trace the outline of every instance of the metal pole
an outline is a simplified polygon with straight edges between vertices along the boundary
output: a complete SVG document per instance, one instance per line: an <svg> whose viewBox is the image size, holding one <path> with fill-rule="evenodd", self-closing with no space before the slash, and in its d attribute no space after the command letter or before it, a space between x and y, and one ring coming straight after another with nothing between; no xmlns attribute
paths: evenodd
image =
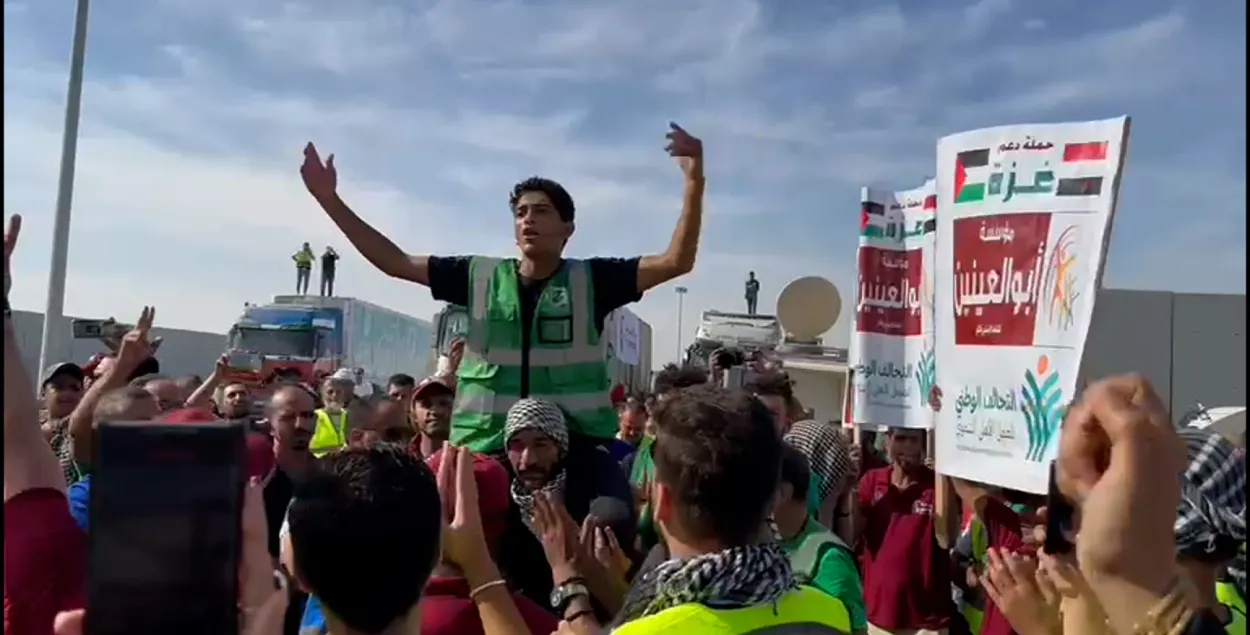
<svg viewBox="0 0 1250 635"><path fill-rule="evenodd" d="M63 361L68 354L63 318L72 202L83 83L89 10L89 0L77 0L61 153L61 161L56 203L52 254L42 336L40 364L36 372L42 372L51 363Z"/></svg>
<svg viewBox="0 0 1250 635"><path fill-rule="evenodd" d="M677 344L678 344L677 351L679 364L683 363L683 312L684 296L688 290L685 286L680 286L675 288L678 296Z"/></svg>

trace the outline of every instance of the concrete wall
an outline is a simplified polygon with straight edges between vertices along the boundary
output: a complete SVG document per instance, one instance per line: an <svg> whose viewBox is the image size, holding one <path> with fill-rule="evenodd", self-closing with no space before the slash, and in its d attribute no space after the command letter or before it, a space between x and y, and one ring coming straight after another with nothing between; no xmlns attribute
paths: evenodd
<svg viewBox="0 0 1250 635"><path fill-rule="evenodd" d="M1082 365L1081 380L1094 379L1116 373L1137 372L1149 379L1177 418L1199 401L1209 407L1246 405L1246 295L1178 294L1167 292L1106 289L1099 295Z"/></svg>
<svg viewBox="0 0 1250 635"><path fill-rule="evenodd" d="M204 376L211 372L216 359L225 349L226 335L177 329L153 328L153 335L165 338L156 355L162 365L162 374L176 375L195 374ZM43 369L38 369L43 319L42 313L14 310L13 314L14 324L24 364L36 382ZM72 340L70 360L57 360L84 363L93 355L106 350L103 344L96 340ZM60 325L68 337L71 332L71 317L65 317Z"/></svg>

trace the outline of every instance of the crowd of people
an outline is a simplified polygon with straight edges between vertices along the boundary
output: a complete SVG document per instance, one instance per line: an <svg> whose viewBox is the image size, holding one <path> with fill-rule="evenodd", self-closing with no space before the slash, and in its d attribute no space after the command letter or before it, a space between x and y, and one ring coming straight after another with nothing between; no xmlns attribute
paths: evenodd
<svg viewBox="0 0 1250 635"><path fill-rule="evenodd" d="M302 174L310 191L357 249L383 272L429 286L436 298L469 307L470 329L431 378L396 375L383 392L360 393L347 374L334 374L317 386L282 380L264 390L226 380L224 358L207 377L163 377L149 334L157 314L148 306L112 355L85 369L68 361L49 368L35 387L21 361L6 299L20 218L5 232L4 456L5 486L5 634L89 633L88 572L92 467L102 422L125 421L188 425L220 419L245 422L248 483L241 507L239 632L251 635L592 635L818 635L1049 635L1245 633L1245 451L1217 434L1177 428L1148 382L1131 375L1091 383L1067 412L1055 470L1060 495L1077 509L1072 552L1047 552L1045 498L938 475L922 430L896 429L855 439L838 425L810 419L781 367L761 366L742 389L721 386L722 367L665 366L646 393L610 390L598 340L605 314L693 268L703 192L701 142L674 125L670 152L682 160L686 202L669 252L632 259L565 260L561 253L572 233L573 201L555 182L534 178L517 185L511 199L520 259L410 257L369 227L337 197L337 172L309 146Z"/></svg>

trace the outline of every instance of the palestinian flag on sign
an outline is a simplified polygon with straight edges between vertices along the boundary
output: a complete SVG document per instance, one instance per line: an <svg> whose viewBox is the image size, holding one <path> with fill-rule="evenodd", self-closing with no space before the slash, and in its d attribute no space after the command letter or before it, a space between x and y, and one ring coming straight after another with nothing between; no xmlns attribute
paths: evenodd
<svg viewBox="0 0 1250 635"><path fill-rule="evenodd" d="M1063 154L1063 164L1070 164L1086 162L1101 162L1107 160L1108 141L1099 141L1065 144ZM1096 196L1101 195L1104 176L1060 179L1056 185L1055 196L1063 197L1084 196Z"/></svg>
<svg viewBox="0 0 1250 635"><path fill-rule="evenodd" d="M885 216L885 206L879 203L868 201L861 202L861 232L867 228L870 224L870 218L873 216Z"/></svg>
<svg viewBox="0 0 1250 635"><path fill-rule="evenodd" d="M987 176L989 171L989 162L990 148L963 151L957 154L955 163L954 188L953 202L957 204L983 201L985 197Z"/></svg>

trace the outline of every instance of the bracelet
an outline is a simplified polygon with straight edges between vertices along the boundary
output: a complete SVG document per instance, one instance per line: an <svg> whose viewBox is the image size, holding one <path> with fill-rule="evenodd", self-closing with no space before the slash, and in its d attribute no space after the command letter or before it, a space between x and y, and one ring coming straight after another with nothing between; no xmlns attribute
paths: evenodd
<svg viewBox="0 0 1250 635"><path fill-rule="evenodd" d="M504 586L507 584L503 579L498 579L483 584L471 590L469 594L470 599L475 600L478 595L492 588Z"/></svg>
<svg viewBox="0 0 1250 635"><path fill-rule="evenodd" d="M1132 633L1136 635L1175 635L1184 631L1193 617L1194 612L1187 602L1187 588L1181 578L1177 577L1169 586L1169 590L1145 615L1134 627Z"/></svg>
<svg viewBox="0 0 1250 635"><path fill-rule="evenodd" d="M564 621L571 624L573 622L584 617L594 617L594 611L589 609L584 609L576 612L571 615L565 617Z"/></svg>
<svg viewBox="0 0 1250 635"><path fill-rule="evenodd" d="M583 577L579 576L571 576L563 581L558 583L554 585L554 588L557 588L573 584L578 584L585 585L586 581Z"/></svg>

